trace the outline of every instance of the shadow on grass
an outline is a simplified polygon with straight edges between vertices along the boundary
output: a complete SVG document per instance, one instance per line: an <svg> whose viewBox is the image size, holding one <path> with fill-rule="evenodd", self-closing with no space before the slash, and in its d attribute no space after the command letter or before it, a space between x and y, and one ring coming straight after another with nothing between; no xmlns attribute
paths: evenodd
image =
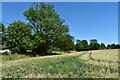
<svg viewBox="0 0 120 80"><path fill-rule="evenodd" d="M40 55L36 54L28 53L30 54L26 54L32 57L41 56L50 56L59 55L63 55L59 53L53 53L41 54Z"/></svg>
<svg viewBox="0 0 120 80"><path fill-rule="evenodd" d="M63 55L59 53L49 53L44 56L47 56L52 55L50 56L57 55Z"/></svg>

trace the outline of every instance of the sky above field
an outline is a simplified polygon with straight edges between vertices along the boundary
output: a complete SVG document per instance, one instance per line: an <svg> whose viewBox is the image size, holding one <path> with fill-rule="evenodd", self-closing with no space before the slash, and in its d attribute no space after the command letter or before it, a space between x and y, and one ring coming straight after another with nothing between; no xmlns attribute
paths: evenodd
<svg viewBox="0 0 120 80"><path fill-rule="evenodd" d="M65 19L65 24L68 24L70 27L70 31L69 33L77 39L84 40L88 40L88 43L90 39L97 39L99 43L103 43L107 44L118 43L118 3L116 2L51 2L55 7L56 12L59 14L62 19ZM2 21L8 23L12 23L14 21L20 20L27 23L28 22L22 13L31 7L32 5L32 3L30 2L3 2L2 5ZM7 24L3 24L7 27L9 25Z"/></svg>

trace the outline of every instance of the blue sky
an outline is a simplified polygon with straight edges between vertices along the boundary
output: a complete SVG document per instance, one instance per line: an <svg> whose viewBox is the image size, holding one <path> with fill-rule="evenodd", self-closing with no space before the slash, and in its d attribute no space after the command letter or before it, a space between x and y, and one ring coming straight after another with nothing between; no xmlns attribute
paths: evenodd
<svg viewBox="0 0 120 80"><path fill-rule="evenodd" d="M90 39L97 39L99 43L103 43L102 42L106 44L118 43L118 3L116 2L51 2L55 7L56 12L60 15L61 18L66 20L65 23L66 25L67 23L70 27L70 31L69 33L77 39L84 40L88 40L88 43ZM3 2L2 5L2 21L5 22L12 23L14 21L20 20L24 22L28 22L24 16L23 13L25 11L31 6L32 6L32 3L28 2ZM4 25L7 27L7 24Z"/></svg>

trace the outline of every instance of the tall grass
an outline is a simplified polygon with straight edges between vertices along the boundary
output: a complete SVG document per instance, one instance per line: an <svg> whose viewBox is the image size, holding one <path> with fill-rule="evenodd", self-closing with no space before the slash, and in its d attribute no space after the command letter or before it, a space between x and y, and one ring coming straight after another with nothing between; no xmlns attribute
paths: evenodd
<svg viewBox="0 0 120 80"><path fill-rule="evenodd" d="M71 54L65 54L64 56L50 57L44 58L40 58L18 61L9 63L6 62L10 60L10 58L7 59L6 56L3 58L6 63L3 63L3 67L2 72L3 73L2 77L5 78L117 78L118 76L118 64L117 60L118 60L117 56L118 56L117 50L100 50L96 51L92 51L91 55L89 51L80 52ZM28 58L30 56L22 55L11 55L11 60L15 60L24 58ZM21 57L18 57L19 56Z"/></svg>
<svg viewBox="0 0 120 80"><path fill-rule="evenodd" d="M59 57L49 58L39 59L27 61L25 61L21 64L18 63L18 64L14 66L4 67L3 68L3 76L1 77L6 78L48 78L46 77L51 78L71 78L69 77L74 78L115 78L115 77L117 78L118 69L117 68L113 68L108 66L99 66L90 64L86 64L86 61L84 60L79 59L78 56L67 56L65 57Z"/></svg>
<svg viewBox="0 0 120 80"><path fill-rule="evenodd" d="M2 62L8 61L12 61L21 59L30 58L30 56L29 55L19 54L12 54L10 55L1 55L2 57Z"/></svg>

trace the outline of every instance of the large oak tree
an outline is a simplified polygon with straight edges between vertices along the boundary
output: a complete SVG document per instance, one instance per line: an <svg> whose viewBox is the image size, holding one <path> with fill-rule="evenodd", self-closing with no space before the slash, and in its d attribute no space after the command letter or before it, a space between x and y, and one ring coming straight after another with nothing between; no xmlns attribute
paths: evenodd
<svg viewBox="0 0 120 80"><path fill-rule="evenodd" d="M34 5L24 12L24 16L25 16L28 21L29 19L29 24L30 24L33 35L33 43L34 49L33 47L33 52L37 54L41 54L44 55L48 53L48 50L52 47L50 46L54 47L58 47L62 49L63 49L62 47L67 48L64 50L66 50L70 49L65 47L69 47L69 43L68 41L70 40L66 40L65 38L66 36L66 38L71 40L70 42L70 44L74 44L71 42L72 40L72 36L70 37L69 33L68 35L69 30L69 26L64 24L65 20L60 18L60 17L55 10L53 5L49 4L46 4L42 2L40 3L34 3ZM60 44L64 46L61 47ZM68 36L69 34L69 38Z"/></svg>

